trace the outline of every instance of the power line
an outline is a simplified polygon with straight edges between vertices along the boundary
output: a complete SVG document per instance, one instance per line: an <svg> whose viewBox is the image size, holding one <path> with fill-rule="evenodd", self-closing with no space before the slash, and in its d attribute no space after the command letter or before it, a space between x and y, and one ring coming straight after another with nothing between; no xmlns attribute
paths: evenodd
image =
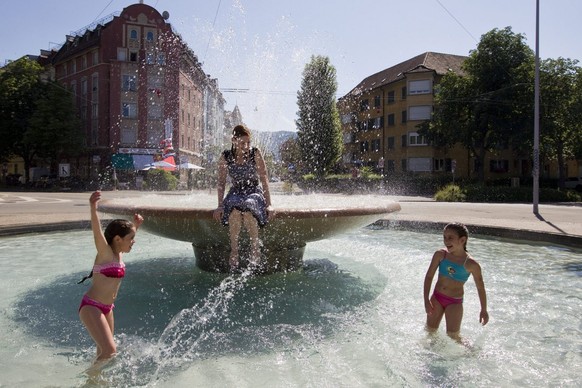
<svg viewBox="0 0 582 388"><path fill-rule="evenodd" d="M459 25L475 42L479 42L478 41L470 32L454 15L442 4L440 0L435 0Z"/></svg>

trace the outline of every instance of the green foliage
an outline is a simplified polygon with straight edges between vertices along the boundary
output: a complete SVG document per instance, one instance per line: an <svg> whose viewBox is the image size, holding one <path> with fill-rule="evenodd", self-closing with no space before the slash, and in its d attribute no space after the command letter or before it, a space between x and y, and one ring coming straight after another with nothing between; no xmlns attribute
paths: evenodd
<svg viewBox="0 0 582 388"><path fill-rule="evenodd" d="M495 29L483 35L475 51L473 50L463 66L464 74L460 75L450 72L443 77L436 90L433 120L420 126L419 131L437 146L451 146L456 143L460 143L469 150L471 155L478 159L478 179L484 183L485 154L507 144L529 146L532 136L529 130L532 126L533 112L532 102L533 98L533 51L526 45L524 35L514 33L508 27L501 30Z"/></svg>
<svg viewBox="0 0 582 388"><path fill-rule="evenodd" d="M298 93L298 118L296 122L298 130L298 141L302 164L302 168L321 177L330 171L341 157L343 150L343 144L340 120L335 97L337 89L336 70L331 64L328 57L318 56L312 56L311 61L305 67L300 91Z"/></svg>
<svg viewBox="0 0 582 388"><path fill-rule="evenodd" d="M147 178L145 183L145 187L149 190L164 191L172 191L177 189L179 180L171 172L160 169L152 169L147 171Z"/></svg>
<svg viewBox="0 0 582 388"><path fill-rule="evenodd" d="M574 60L560 58L544 60L540 67L540 92L543 97L540 106L540 145L540 155L543 160L556 160L558 164L560 186L563 187L566 176L566 160L575 157L582 142L582 87L582 71L580 67L576 66L578 62Z"/></svg>
<svg viewBox="0 0 582 388"><path fill-rule="evenodd" d="M450 184L443 188L438 191L437 192L434 197L435 201L440 202L463 202L466 200L466 196L462 189L458 185Z"/></svg>
<svg viewBox="0 0 582 388"><path fill-rule="evenodd" d="M10 63L0 70L0 136L2 140L0 147L0 159L5 159L11 156L19 156L23 158L25 165L25 171L28 175L29 168L36 157L45 157L55 163L59 157L75 156L82 150L84 137L80 130L80 124L76 117L72 96L62 86L55 82L41 80L43 71L42 67L38 63L24 57L16 61Z"/></svg>

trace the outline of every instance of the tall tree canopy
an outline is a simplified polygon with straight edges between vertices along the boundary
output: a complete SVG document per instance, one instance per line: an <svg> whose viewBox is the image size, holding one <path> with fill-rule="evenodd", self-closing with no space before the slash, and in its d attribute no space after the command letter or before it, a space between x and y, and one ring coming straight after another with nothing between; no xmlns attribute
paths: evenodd
<svg viewBox="0 0 582 388"><path fill-rule="evenodd" d="M19 156L23 158L25 165L25 173L28 174L29 169L36 157L45 158L51 162L54 169L59 157L75 156L82 150L85 137L80 130L80 126L71 95L60 85L53 81L41 81L42 68L38 63L24 57L9 64L0 70L0 136L2 140L0 148L0 158L6 160L13 156Z"/></svg>
<svg viewBox="0 0 582 388"><path fill-rule="evenodd" d="M306 170L318 176L322 176L331 170L341 157L343 149L341 126L335 98L337 89L336 70L331 64L328 57L320 56L312 56L311 61L305 67L300 91L298 93L298 118L296 122L298 130L298 140L301 156L302 164Z"/></svg>
<svg viewBox="0 0 582 388"><path fill-rule="evenodd" d="M533 52L526 44L524 35L513 33L510 27L501 30L495 29L483 35L476 49L472 51L463 66L463 74L447 73L436 88L435 104L436 108L432 121L424 125L420 131L436 146L450 146L458 142L464 145L477 161L475 166L479 180L484 181L484 161L486 152L511 145L517 150L531 149L533 109Z"/></svg>
<svg viewBox="0 0 582 388"><path fill-rule="evenodd" d="M582 87L580 83L582 79L582 69L577 66L578 61L569 59L560 58L543 60L540 67L540 145L540 155L542 159L549 160L555 159L558 163L560 187L564 186L566 175L566 163L567 159L576 157L582 142Z"/></svg>

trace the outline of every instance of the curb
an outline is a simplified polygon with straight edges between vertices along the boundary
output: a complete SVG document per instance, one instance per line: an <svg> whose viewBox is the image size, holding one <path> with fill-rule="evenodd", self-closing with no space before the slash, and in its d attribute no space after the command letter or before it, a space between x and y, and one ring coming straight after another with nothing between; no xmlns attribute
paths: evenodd
<svg viewBox="0 0 582 388"><path fill-rule="evenodd" d="M582 236L544 232L503 227L495 227L470 224L465 224L469 230L471 234L484 236L504 238L515 240L526 240L532 242L536 242L556 244L578 249L582 249ZM441 222L394 220L380 220L372 225L388 229L415 231L431 231L442 232L447 223Z"/></svg>

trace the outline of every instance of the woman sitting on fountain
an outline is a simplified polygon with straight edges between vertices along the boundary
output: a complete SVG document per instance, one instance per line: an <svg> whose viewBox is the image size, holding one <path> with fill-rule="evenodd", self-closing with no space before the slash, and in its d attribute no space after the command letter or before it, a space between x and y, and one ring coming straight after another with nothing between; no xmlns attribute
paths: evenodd
<svg viewBox="0 0 582 388"><path fill-rule="evenodd" d="M266 225L272 212L270 208L271 203L266 165L259 149L250 146L250 131L242 125L238 125L233 129L232 140L232 146L230 150L225 150L220 157L218 169L218 207L214 212L214 218L225 226L229 226L230 248L229 264L231 271L237 270L239 263L239 235L243 225L249 234L251 249L250 265L256 266L260 263L259 228ZM224 197L227 174L229 175L232 185L226 197ZM258 186L260 181L262 188Z"/></svg>
<svg viewBox="0 0 582 388"><path fill-rule="evenodd" d="M143 217L135 213L133 222L121 219L111 221L103 232L97 211L98 203L101 198L101 193L97 191L91 194L90 201L91 225L97 253L91 273L79 282L80 284L88 278L92 278L91 286L82 299L79 309L80 319L97 345L97 357L96 362L104 361L114 356L116 352L116 346L113 335L114 327L113 303L117 295L122 279L125 274L125 265L122 260L122 254L131 251L137 230L143 221Z"/></svg>

